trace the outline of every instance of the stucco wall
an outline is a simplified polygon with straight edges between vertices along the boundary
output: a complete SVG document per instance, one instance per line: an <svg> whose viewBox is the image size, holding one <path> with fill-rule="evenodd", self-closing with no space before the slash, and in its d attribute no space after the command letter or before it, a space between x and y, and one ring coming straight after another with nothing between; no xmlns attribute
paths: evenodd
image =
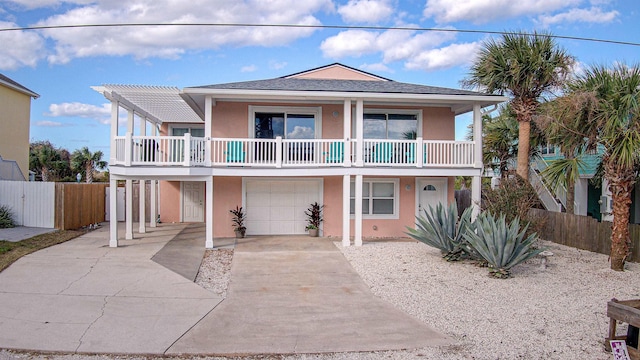
<svg viewBox="0 0 640 360"><path fill-rule="evenodd" d="M160 220L165 223L180 222L180 211L181 213L180 205L181 203L180 198L181 194L180 189L181 189L179 181L159 181L160 191Z"/></svg>
<svg viewBox="0 0 640 360"><path fill-rule="evenodd" d="M0 130L0 155L3 159L16 161L25 178L28 179L29 165L29 139L30 111L31 97L22 93L0 85Z"/></svg>
<svg viewBox="0 0 640 360"><path fill-rule="evenodd" d="M232 219L233 215L228 211L238 206L242 206L242 177L214 177L214 209L213 213L214 227L214 237L234 237L234 231L232 225Z"/></svg>

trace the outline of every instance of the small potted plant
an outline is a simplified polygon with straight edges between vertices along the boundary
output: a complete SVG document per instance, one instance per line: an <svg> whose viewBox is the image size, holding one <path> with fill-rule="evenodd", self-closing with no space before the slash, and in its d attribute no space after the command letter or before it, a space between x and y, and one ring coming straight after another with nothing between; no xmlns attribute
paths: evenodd
<svg viewBox="0 0 640 360"><path fill-rule="evenodd" d="M230 212L234 215L232 220L233 226L235 233L236 238L245 238L246 227L244 226L244 222L246 219L246 215L244 212L242 207L236 206L236 209L231 209Z"/></svg>
<svg viewBox="0 0 640 360"><path fill-rule="evenodd" d="M323 220L322 216L322 212L324 205L319 205L316 201L315 203L310 204L309 208L304 212L307 217L307 223L306 229L311 237L318 237L320 224Z"/></svg>

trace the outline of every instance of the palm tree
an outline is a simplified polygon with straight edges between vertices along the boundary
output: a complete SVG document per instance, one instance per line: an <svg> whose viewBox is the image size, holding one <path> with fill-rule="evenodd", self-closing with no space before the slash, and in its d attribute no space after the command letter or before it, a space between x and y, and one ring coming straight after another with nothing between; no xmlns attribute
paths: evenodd
<svg viewBox="0 0 640 360"><path fill-rule="evenodd" d="M594 66L588 69L570 85L570 90L588 99L582 113L585 118L594 122L595 134L599 143L603 147L602 164L605 178L608 182L613 202L613 220L611 240L611 270L623 271L625 262L630 252L629 215L632 192L640 170L640 64L631 67L618 63L611 69L601 66Z"/></svg>
<svg viewBox="0 0 640 360"><path fill-rule="evenodd" d="M524 179L528 179L530 145L529 140L532 116L536 114L541 96L562 85L575 59L560 48L549 34L529 34L507 33L498 41L491 39L484 42L477 58L471 68L468 77L462 82L465 87L478 88L489 93L509 94L512 98L510 104L516 116L519 131L518 140L517 173Z"/></svg>
<svg viewBox="0 0 640 360"><path fill-rule="evenodd" d="M107 162L102 160L103 153L101 151L97 151L93 154L87 147L83 147L82 149L76 150L72 153L71 160L72 166L75 170L85 174L86 183L93 183L93 173L95 169L100 168L104 168L107 164Z"/></svg>
<svg viewBox="0 0 640 360"><path fill-rule="evenodd" d="M591 118L591 96L583 93L568 91L566 95L553 100L542 105L540 115L534 118L534 122L543 132L548 142L558 148L563 158L551 160L548 167L541 172L546 182L550 184L554 193L563 186L566 190L566 211L571 214L575 214L575 184L579 178L579 174L585 165L583 157L587 152L596 150L597 144L597 129L596 124Z"/></svg>
<svg viewBox="0 0 640 360"><path fill-rule="evenodd" d="M604 178L608 181L613 201L613 220L610 257L612 269L622 271L628 254L630 241L628 228L629 208L631 201L631 192L637 180L640 169L640 74L639 64L631 68L619 63L611 69L600 66L595 66L588 69L580 76L568 84L566 95L556 100L551 112L555 113L552 126L559 127L559 131L569 132L575 131L576 138L583 136L583 147L593 147L597 142L602 150L601 167Z"/></svg>
<svg viewBox="0 0 640 360"><path fill-rule="evenodd" d="M497 116L484 115L482 119L483 125L483 162L493 170L498 170L502 179L506 179L511 172L510 166L517 157L518 149L518 123L510 106L501 107ZM531 145L529 156L535 156L538 152L537 147L542 141L542 134L534 124L531 132L529 141ZM470 125L467 139L473 140L472 128Z"/></svg>

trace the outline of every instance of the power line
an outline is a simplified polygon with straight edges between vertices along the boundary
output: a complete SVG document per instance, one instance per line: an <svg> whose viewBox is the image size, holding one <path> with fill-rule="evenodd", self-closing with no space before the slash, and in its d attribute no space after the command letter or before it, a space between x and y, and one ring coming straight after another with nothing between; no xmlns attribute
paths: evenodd
<svg viewBox="0 0 640 360"><path fill-rule="evenodd" d="M260 24L238 23L111 23L109 24L81 24L59 25L33 26L9 28L0 28L0 32L35 30L80 28L100 28L123 27L171 26L192 27L270 27L293 28L324 29L365 30L375 30L424 31L481 34L502 35L515 33L532 36L547 36L558 39L572 40L613 44L633 46L640 46L640 43L615 40L573 36L557 35L542 33L516 32L510 31L501 31L441 28L407 27L364 26L332 25L311 25L289 24Z"/></svg>

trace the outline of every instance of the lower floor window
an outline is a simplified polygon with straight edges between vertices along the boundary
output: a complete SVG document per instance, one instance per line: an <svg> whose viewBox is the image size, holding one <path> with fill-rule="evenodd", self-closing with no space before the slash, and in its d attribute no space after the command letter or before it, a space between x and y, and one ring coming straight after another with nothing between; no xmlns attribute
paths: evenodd
<svg viewBox="0 0 640 360"><path fill-rule="evenodd" d="M363 179L362 214L366 217L393 217L397 216L397 206L398 180L368 179ZM350 189L350 214L355 214L355 183L352 181Z"/></svg>

